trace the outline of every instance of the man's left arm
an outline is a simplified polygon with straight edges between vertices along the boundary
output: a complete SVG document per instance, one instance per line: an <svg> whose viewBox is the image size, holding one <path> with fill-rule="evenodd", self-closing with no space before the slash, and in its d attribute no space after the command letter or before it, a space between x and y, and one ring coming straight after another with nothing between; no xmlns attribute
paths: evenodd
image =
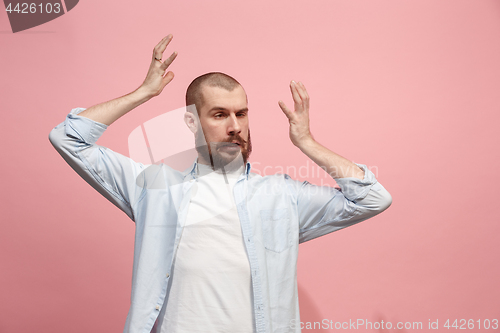
<svg viewBox="0 0 500 333"><path fill-rule="evenodd" d="M290 126L290 138L293 144L335 179L341 190L327 187L320 187L305 182L300 185L295 183L297 191L297 199L299 210L300 234L300 243L365 220L380 213L389 207L392 202L392 198L388 191L378 182L372 172L364 165L354 163L331 151L314 140L309 128L309 97L303 84L292 81L290 86L295 108L293 112L280 100L279 105L289 120Z"/></svg>
<svg viewBox="0 0 500 333"><path fill-rule="evenodd" d="M295 108L294 112L288 109L282 101L279 101L279 105L289 120L290 126L290 131L289 133L292 143L296 146L319 166L334 178L339 178L354 177L360 179L364 179L364 171L355 164L343 157L331 151L314 140L313 136L310 132L309 119L309 97L304 85L301 82L297 83L292 81L290 85Z"/></svg>

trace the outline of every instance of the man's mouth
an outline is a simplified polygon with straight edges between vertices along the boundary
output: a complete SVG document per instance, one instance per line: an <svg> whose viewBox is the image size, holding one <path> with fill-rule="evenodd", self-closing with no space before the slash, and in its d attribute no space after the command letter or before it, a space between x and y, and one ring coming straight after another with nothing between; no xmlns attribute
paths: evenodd
<svg viewBox="0 0 500 333"><path fill-rule="evenodd" d="M241 151L241 143L236 141L232 141L234 142L228 142L220 143L218 147L218 149L221 149L228 152L234 152Z"/></svg>
<svg viewBox="0 0 500 333"><path fill-rule="evenodd" d="M241 143L237 141L235 141L231 142L221 143L219 147L229 147L237 145L237 146L241 146Z"/></svg>

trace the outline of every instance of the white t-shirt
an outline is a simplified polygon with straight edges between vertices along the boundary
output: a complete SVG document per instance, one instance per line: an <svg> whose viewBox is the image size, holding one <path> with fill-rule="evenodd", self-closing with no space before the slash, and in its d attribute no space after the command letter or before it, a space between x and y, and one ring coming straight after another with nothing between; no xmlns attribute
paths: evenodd
<svg viewBox="0 0 500 333"><path fill-rule="evenodd" d="M244 165L234 172L224 174L219 171L215 173L209 166L198 163L198 178L192 189L192 196L187 217L174 262L170 280L171 286L167 302L159 314L156 333L182 333L209 332L248 333L255 332L250 267L241 231L240 223L233 195L233 187L239 177L244 171Z"/></svg>

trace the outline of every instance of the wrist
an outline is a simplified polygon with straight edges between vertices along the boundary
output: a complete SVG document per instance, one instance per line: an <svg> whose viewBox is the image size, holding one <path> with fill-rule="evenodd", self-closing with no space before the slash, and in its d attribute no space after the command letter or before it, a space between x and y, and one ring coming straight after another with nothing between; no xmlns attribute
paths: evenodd
<svg viewBox="0 0 500 333"><path fill-rule="evenodd" d="M141 86L138 88L130 94L135 99L141 104L149 100L155 96L156 95L144 87L142 86Z"/></svg>
<svg viewBox="0 0 500 333"><path fill-rule="evenodd" d="M303 138L294 145L302 151L302 152L306 154L318 144L311 135Z"/></svg>

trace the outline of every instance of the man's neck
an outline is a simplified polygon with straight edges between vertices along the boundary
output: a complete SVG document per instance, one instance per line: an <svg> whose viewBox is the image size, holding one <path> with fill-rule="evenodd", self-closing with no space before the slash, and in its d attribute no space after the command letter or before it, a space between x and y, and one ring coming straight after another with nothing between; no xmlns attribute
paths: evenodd
<svg viewBox="0 0 500 333"><path fill-rule="evenodd" d="M220 167L214 168L214 166L209 163L206 163L206 161L198 156L197 163L198 167L197 174L204 174L215 172L221 174L235 174L239 175L246 170L246 165L241 157L241 155L226 165Z"/></svg>

